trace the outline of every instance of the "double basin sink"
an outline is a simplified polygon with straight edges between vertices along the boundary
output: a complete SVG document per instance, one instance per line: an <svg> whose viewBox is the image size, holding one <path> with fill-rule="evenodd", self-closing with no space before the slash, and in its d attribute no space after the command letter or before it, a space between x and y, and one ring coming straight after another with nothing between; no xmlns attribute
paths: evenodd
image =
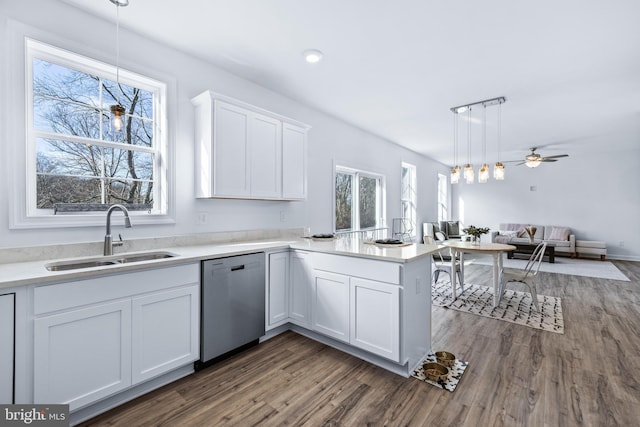
<svg viewBox="0 0 640 427"><path fill-rule="evenodd" d="M124 254L91 258L53 262L46 264L45 267L50 271L63 271L103 266L149 261L176 257L179 255L169 252L159 251L161 252L151 252Z"/></svg>

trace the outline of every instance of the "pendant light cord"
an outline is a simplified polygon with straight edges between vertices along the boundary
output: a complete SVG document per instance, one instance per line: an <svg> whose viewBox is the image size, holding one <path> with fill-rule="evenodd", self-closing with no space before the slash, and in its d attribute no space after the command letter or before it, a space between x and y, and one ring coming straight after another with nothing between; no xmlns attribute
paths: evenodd
<svg viewBox="0 0 640 427"><path fill-rule="evenodd" d="M120 99L122 94L119 82L119 53L120 49L119 44L119 10L120 6L116 5L117 14L116 19L116 82L118 94L117 104L121 105Z"/></svg>

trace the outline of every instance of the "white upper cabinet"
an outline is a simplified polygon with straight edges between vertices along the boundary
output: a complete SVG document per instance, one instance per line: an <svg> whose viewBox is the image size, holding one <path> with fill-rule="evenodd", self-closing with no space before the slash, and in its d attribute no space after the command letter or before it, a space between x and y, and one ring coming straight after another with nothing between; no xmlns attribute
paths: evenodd
<svg viewBox="0 0 640 427"><path fill-rule="evenodd" d="M284 123L282 133L282 159L283 165L282 174L282 190L283 198L293 200L305 199L307 192L307 178L306 174L307 166L306 150L307 138L307 129L305 128Z"/></svg>
<svg viewBox="0 0 640 427"><path fill-rule="evenodd" d="M285 200L300 200L306 198L306 149L308 126L296 121L231 98L207 90L191 100L195 107L195 146L196 198L231 198Z"/></svg>

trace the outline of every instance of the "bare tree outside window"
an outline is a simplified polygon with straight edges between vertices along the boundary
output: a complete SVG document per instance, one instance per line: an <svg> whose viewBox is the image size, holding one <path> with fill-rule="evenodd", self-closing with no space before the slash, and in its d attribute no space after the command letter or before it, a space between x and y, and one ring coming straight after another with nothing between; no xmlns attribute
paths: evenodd
<svg viewBox="0 0 640 427"><path fill-rule="evenodd" d="M34 128L36 132L36 181L37 209L52 209L56 203L95 203L110 204L117 203L153 205L154 170L153 93L115 82L40 59L33 58L33 106ZM110 105L120 102L126 111L122 132L115 132L110 125Z"/></svg>
<svg viewBox="0 0 640 427"><path fill-rule="evenodd" d="M382 177L343 167L336 167L335 182L335 217L336 231L354 231L377 228L380 226L379 221L383 215L381 195Z"/></svg>
<svg viewBox="0 0 640 427"><path fill-rule="evenodd" d="M336 213L336 231L347 231L353 229L352 218L352 202L353 198L352 194L353 182L353 175L342 173L336 173L335 197Z"/></svg>

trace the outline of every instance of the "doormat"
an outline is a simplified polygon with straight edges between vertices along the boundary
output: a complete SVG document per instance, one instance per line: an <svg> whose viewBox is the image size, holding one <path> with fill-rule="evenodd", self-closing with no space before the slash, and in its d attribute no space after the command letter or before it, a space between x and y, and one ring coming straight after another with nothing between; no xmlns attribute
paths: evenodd
<svg viewBox="0 0 640 427"><path fill-rule="evenodd" d="M538 303L540 307L540 312L536 311L531 295L527 292L522 292L511 290L505 290L500 303L498 307L493 308L493 287L465 284L464 292L458 294L457 300L453 300L451 294L451 283L446 279L432 284L432 299L433 305L509 322L555 333L564 334L564 323L561 302L560 298L543 295L538 295Z"/></svg>
<svg viewBox="0 0 640 427"><path fill-rule="evenodd" d="M449 367L449 371L446 379L441 381L432 381L427 379L424 372L422 362L420 366L410 375L414 378L451 392L455 391L456 388L464 372L468 365L468 362L456 359L453 366ZM436 355L432 353L427 355L423 362L437 362Z"/></svg>

